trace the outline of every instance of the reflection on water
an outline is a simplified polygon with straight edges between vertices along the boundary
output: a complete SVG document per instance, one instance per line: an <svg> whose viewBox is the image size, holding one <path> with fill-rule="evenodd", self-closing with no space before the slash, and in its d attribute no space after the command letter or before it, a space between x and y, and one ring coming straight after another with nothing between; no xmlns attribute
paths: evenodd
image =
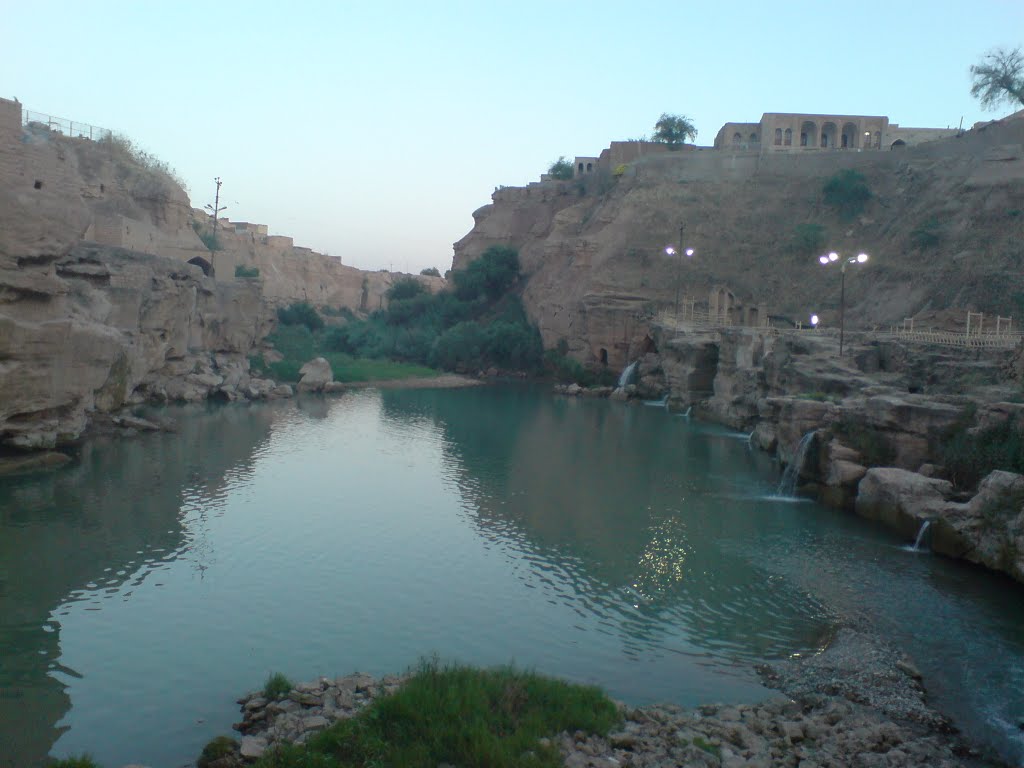
<svg viewBox="0 0 1024 768"><path fill-rule="evenodd" d="M516 662L602 686L629 702L750 700L764 693L751 672L751 662L817 650L827 643L838 617L863 616L914 653L929 686L960 720L1009 755L1014 746L1007 726L1021 700L1024 625L1019 588L936 558L907 556L889 536L866 523L810 504L783 504L766 497L776 485L772 462L731 435L654 409L587 400L555 399L524 386L462 390L363 391L339 398L180 412L180 433L87 446L80 463L65 472L0 484L0 709L1 765L32 765L46 756L90 751L105 764L179 765L193 759L206 740L231 728L235 697L278 669L297 679L362 670L377 674L400 670L427 652L480 664ZM963 685L974 685L984 696L953 696Z"/></svg>

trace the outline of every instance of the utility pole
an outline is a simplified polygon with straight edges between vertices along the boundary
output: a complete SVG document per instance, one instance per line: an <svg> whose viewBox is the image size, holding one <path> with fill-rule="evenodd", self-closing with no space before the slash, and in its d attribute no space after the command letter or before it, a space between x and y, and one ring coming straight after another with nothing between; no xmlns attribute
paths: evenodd
<svg viewBox="0 0 1024 768"><path fill-rule="evenodd" d="M679 259L677 266L675 302L675 307L674 316L678 319L680 295L682 271L683 253L683 241L685 224L681 224L679 228L679 238L677 255Z"/></svg>
<svg viewBox="0 0 1024 768"><path fill-rule="evenodd" d="M222 183L221 178L217 176L214 180L216 185L215 201L213 205L207 204L203 207L212 215L213 220L212 233L212 237L213 247L211 249L211 273L215 272L213 264L218 243L216 237L219 215L221 211L226 210L226 206L223 207L219 206L219 193Z"/></svg>

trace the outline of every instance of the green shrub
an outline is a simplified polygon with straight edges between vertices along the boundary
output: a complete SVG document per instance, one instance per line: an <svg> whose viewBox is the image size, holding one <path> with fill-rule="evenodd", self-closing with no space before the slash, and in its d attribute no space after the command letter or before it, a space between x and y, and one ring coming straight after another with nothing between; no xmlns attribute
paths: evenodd
<svg viewBox="0 0 1024 768"><path fill-rule="evenodd" d="M234 273L236 278L249 279L259 278L260 273L259 268L253 267L247 267L243 265L236 265Z"/></svg>
<svg viewBox="0 0 1024 768"><path fill-rule="evenodd" d="M896 454L895 449L891 443L882 432L864 423L850 420L844 420L832 425L832 432L846 445L856 450L860 453L865 464L869 467L880 467L891 466Z"/></svg>
<svg viewBox="0 0 1024 768"><path fill-rule="evenodd" d="M240 745L236 740L227 736L217 736L205 745L199 758L196 764L197 768L206 768L220 759L233 755L239 750Z"/></svg>
<svg viewBox="0 0 1024 768"><path fill-rule="evenodd" d="M419 281L411 277L405 277L398 280L387 290L386 295L389 301L404 300L413 298L427 292L425 286Z"/></svg>
<svg viewBox="0 0 1024 768"><path fill-rule="evenodd" d="M286 308L279 308L277 313L280 323L287 325L304 325L311 331L316 331L320 329L324 326L323 320L319 315L314 307L307 302L298 302L292 304Z"/></svg>
<svg viewBox="0 0 1024 768"><path fill-rule="evenodd" d="M1024 436L1016 419L1010 418L999 424L980 430L970 429L974 414L973 409L967 409L961 419L942 435L940 442L940 453L949 478L958 489L973 489L980 480L994 470L1002 470L1024 474Z"/></svg>
<svg viewBox="0 0 1024 768"><path fill-rule="evenodd" d="M485 671L461 666L441 666L436 662L425 663L396 693L379 698L354 717L339 722L309 739L305 746L286 746L264 756L256 765L265 768L298 768L369 765L434 768L442 764L495 768L561 768L562 759L556 744L539 744L539 739L576 730L604 736L621 721L615 704L597 688L570 684L508 667Z"/></svg>
<svg viewBox="0 0 1024 768"><path fill-rule="evenodd" d="M291 681L280 672L276 672L269 675L266 681L262 692L265 698L272 700L280 699L286 696L294 687Z"/></svg>
<svg viewBox="0 0 1024 768"><path fill-rule="evenodd" d="M936 247L943 240L943 235L941 231L941 226L937 218L931 217L922 223L911 232L910 237L911 241L915 248L925 250Z"/></svg>
<svg viewBox="0 0 1024 768"><path fill-rule="evenodd" d="M441 277L440 271L435 267L431 267L420 270L420 275L426 276Z"/></svg>
<svg viewBox="0 0 1024 768"><path fill-rule="evenodd" d="M211 252L222 250L222 246L218 238L211 232L201 232L197 234L203 243Z"/></svg>
<svg viewBox="0 0 1024 768"><path fill-rule="evenodd" d="M792 244L793 249L798 256L810 256L823 248L826 240L826 234L823 226L815 223L805 223L795 226Z"/></svg>
<svg viewBox="0 0 1024 768"><path fill-rule="evenodd" d="M94 761L89 754L84 753L79 756L60 759L47 763L48 768L100 768L99 764Z"/></svg>
<svg viewBox="0 0 1024 768"><path fill-rule="evenodd" d="M471 301L482 296L493 301L513 285L518 277L520 265L516 250L507 246L494 245L485 250L483 254L464 269L453 272L456 296L462 301Z"/></svg>
<svg viewBox="0 0 1024 768"><path fill-rule="evenodd" d="M623 176L626 172L629 167L625 164L619 164L614 168L613 172L613 176L617 178Z"/></svg>
<svg viewBox="0 0 1024 768"><path fill-rule="evenodd" d="M565 158L564 156L560 156L558 160L551 164L548 170L548 174L553 178L559 180L569 180L573 178L575 172L573 163Z"/></svg>
<svg viewBox="0 0 1024 768"><path fill-rule="evenodd" d="M837 173L830 178L824 186L824 197L826 204L836 209L840 216L845 219L851 219L861 214L872 195L864 176L851 168Z"/></svg>

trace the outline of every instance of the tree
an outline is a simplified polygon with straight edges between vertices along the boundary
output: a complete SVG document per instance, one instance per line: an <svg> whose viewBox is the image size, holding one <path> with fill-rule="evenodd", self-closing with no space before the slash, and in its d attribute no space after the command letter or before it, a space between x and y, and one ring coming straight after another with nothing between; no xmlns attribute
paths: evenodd
<svg viewBox="0 0 1024 768"><path fill-rule="evenodd" d="M685 116L663 113L654 126L655 131L651 141L668 144L673 149L683 144L687 139L694 141L697 135L697 130L691 120Z"/></svg>
<svg viewBox="0 0 1024 768"><path fill-rule="evenodd" d="M421 270L420 275L426 276L441 277L440 271L435 267L429 267Z"/></svg>
<svg viewBox="0 0 1024 768"><path fill-rule="evenodd" d="M564 156L560 156L558 160L549 167L548 172L554 179L561 180L568 180L573 178L574 174L574 167L572 162L566 160Z"/></svg>
<svg viewBox="0 0 1024 768"><path fill-rule="evenodd" d="M982 63L971 66L970 71L974 81L971 88L971 95L979 99L981 106L992 111L1005 101L1017 107L1024 106L1024 54L1019 47L1012 50L997 48L984 55Z"/></svg>

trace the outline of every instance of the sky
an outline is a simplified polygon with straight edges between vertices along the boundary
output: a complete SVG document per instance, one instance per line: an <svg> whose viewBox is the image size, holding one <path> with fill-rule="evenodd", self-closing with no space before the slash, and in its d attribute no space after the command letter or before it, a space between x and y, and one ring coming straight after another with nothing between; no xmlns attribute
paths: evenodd
<svg viewBox="0 0 1024 768"><path fill-rule="evenodd" d="M559 156L596 155L612 141L647 136L664 112L689 116L699 130L697 144L710 145L723 122L759 120L763 111L883 115L902 126L945 127L999 117L1011 111L983 112L970 94L969 67L994 47L1024 46L1024 0L904 0L894 3L793 0L747 2L514 0L461 2L312 2L104 0L0 0L0 97L19 99L27 109L113 129L171 165L185 181L194 207L214 202L214 177L221 177L224 217L256 223L359 268L416 271L426 267L450 268L453 244L473 227L472 211L488 203L495 187L534 182Z"/></svg>

